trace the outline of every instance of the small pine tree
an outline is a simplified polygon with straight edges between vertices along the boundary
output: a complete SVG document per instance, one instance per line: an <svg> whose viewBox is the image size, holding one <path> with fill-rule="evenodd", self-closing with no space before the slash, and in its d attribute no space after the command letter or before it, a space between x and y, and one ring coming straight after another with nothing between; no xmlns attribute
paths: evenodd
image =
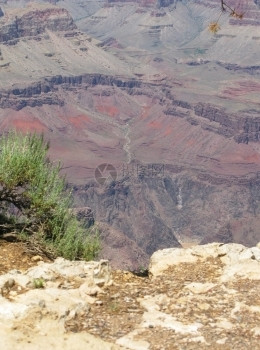
<svg viewBox="0 0 260 350"><path fill-rule="evenodd" d="M32 134L23 135L16 132L12 132L1 137L0 142L0 235L11 232L19 235L36 244L41 246L42 251L51 252L55 256L59 255L69 259L84 259L89 260L95 257L99 249L99 240L97 232L89 229L85 229L70 209L72 205L72 194L67 188L65 178L60 176L60 164L55 165L48 160L47 155L49 145L44 140L43 136Z"/></svg>

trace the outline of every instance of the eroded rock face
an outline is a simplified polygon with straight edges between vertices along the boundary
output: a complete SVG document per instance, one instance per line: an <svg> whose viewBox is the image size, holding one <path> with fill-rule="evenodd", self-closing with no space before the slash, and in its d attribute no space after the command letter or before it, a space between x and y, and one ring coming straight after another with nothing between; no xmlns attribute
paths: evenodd
<svg viewBox="0 0 260 350"><path fill-rule="evenodd" d="M113 258L114 254L110 255L114 264L119 267L118 262L124 263L125 253L122 252L128 247L133 252L130 264L135 270L140 265L146 265L150 256L154 251L168 247L178 247L185 245L203 244L216 241L226 243L236 242L251 246L255 245L259 238L258 228L260 223L259 218L259 179L240 181L236 183L236 179L211 177L204 174L191 178L182 172L175 174L165 167L164 175L159 173L153 177L147 167L143 167L147 174L137 173L137 166L129 166L129 176L120 179L122 169L118 169L118 181L103 187L93 184L75 188L75 197L81 205L90 204L97 220L110 225L115 232L108 237L109 229L105 226L103 236L106 253L119 248L122 253L121 259ZM251 220L243 219L243 212L251 212ZM133 243L137 244L139 250L133 249ZM120 237L119 232L126 233ZM129 241L134 242L129 245Z"/></svg>
<svg viewBox="0 0 260 350"><path fill-rule="evenodd" d="M186 249L167 249L154 253L150 262L149 277L142 278L125 271L111 271L107 261L93 262L70 262L60 258L51 263L38 262L38 266L31 268L25 272L14 270L0 277L1 294L0 299L0 345L7 350L22 348L26 350L36 349L43 350L48 344L53 349L71 349L82 350L88 347L94 350L120 350L144 350L160 348L170 349L174 346L177 350L185 349L190 350L198 347L202 349L230 349L235 343L238 350L259 348L260 320L259 294L260 280L260 246L248 248L238 244L226 244L215 243Z"/></svg>
<svg viewBox="0 0 260 350"><path fill-rule="evenodd" d="M177 2L179 0L175 1L177 0L158 0L158 6L161 7L166 7L173 4Z"/></svg>
<svg viewBox="0 0 260 350"><path fill-rule="evenodd" d="M11 11L7 18L3 17L1 24L0 35L0 42L7 42L11 40L23 37L39 35L47 30L58 31L74 30L76 27L71 16L69 14L67 10L49 6L47 7L43 5L42 6L38 5L38 7L32 8L28 7L22 10L16 11ZM1 18L1 11L0 16Z"/></svg>
<svg viewBox="0 0 260 350"><path fill-rule="evenodd" d="M134 79L124 79L117 77L108 76L100 74L83 74L85 75L73 76L64 76L60 75L51 77L47 77L40 82L36 82L30 85L21 87L16 87L10 90L0 90L0 108L5 109L10 108L18 111L27 107L40 107L46 105L53 105L64 106L65 102L63 98L56 92L59 87L64 91L73 89L84 90L89 87L102 86L116 86L123 89L132 89L141 87L141 82Z"/></svg>
<svg viewBox="0 0 260 350"><path fill-rule="evenodd" d="M92 209L88 207L84 207L82 208L75 208L74 207L73 212L81 222L83 222L85 227L89 227L93 225L94 225L95 221L94 219L94 215Z"/></svg>

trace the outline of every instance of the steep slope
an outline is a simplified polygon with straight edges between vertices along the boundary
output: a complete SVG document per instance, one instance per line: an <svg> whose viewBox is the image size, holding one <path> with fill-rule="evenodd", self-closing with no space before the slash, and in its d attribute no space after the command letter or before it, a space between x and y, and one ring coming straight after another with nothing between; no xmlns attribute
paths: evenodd
<svg viewBox="0 0 260 350"><path fill-rule="evenodd" d="M251 0L234 3L240 11L246 11L242 22L223 14L220 19L221 29L215 36L208 32L207 25L218 18L220 13L218 1L160 1L83 2L75 0L58 2L56 6L42 2L25 7L26 1L5 1L1 6L4 16L0 16L0 124L2 132L12 127L27 131L43 132L51 142L51 157L63 160L63 170L74 189L77 205L93 207L96 220L102 223L106 253L112 245L111 258L125 266L136 266L144 263L152 252L159 248L219 240L254 245L259 240L260 224L260 200L259 193L260 151L259 142L260 122L259 83L260 65L258 40L260 36L258 21L260 11L258 5ZM116 176L102 186L95 179L95 168L104 163L114 165ZM114 256L123 252L120 258Z"/></svg>
<svg viewBox="0 0 260 350"><path fill-rule="evenodd" d="M79 28L103 40L111 37L117 40L124 48L145 50L173 61L173 58L179 59L183 58L196 60L201 59L205 61L220 61L237 64L250 65L259 65L259 58L257 54L257 42L259 34L259 22L260 18L259 7L252 0L226 1L230 6L236 9L238 13L244 14L242 20L231 17L226 12L221 15L220 0L203 1L176 1L163 7L152 6L144 6L133 1L128 1L122 6L122 2L104 7L91 16L84 18L75 18ZM220 17L221 30L214 37L208 32L207 25ZM144 56L144 52L140 52L140 56Z"/></svg>

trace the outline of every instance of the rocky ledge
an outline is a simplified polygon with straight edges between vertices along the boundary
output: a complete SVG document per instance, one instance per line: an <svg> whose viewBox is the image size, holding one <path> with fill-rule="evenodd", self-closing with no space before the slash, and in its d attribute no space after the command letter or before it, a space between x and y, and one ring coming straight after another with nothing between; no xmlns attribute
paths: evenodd
<svg viewBox="0 0 260 350"><path fill-rule="evenodd" d="M44 349L49 346L53 349L126 349L138 350L175 349L244 349L259 349L260 327L260 307L259 302L260 280L260 243L257 247L247 248L238 244L224 244L215 243L202 246L196 246L184 249L178 248L165 249L154 253L150 260L149 277L140 268L139 275L124 271L111 271L107 261L93 262L70 262L60 258L51 263L38 262L38 265L24 272L13 270L0 277L1 294L0 299L0 347L6 349ZM34 261L42 260L40 257L33 257Z"/></svg>
<svg viewBox="0 0 260 350"><path fill-rule="evenodd" d="M33 6L28 6L23 9L17 9L7 10L5 15L0 8L0 43L8 43L10 40L14 44L13 40L24 37L35 36L45 32L46 30L57 31L67 31L76 29L74 22L67 10L50 5L37 4L33 4Z"/></svg>
<svg viewBox="0 0 260 350"><path fill-rule="evenodd" d="M60 97L58 93L59 88L65 91L73 91L73 89L86 89L97 85L104 86L116 86L127 91L129 91L134 88L138 88L142 86L140 81L133 79L125 79L122 77L116 77L99 74L82 74L84 75L72 76L64 76L60 75L49 77L45 77L42 81L36 82L26 86L18 86L8 90L0 90L0 108L4 109L9 108L18 111L26 107L34 107L46 105L57 105L62 106L65 104L65 100Z"/></svg>

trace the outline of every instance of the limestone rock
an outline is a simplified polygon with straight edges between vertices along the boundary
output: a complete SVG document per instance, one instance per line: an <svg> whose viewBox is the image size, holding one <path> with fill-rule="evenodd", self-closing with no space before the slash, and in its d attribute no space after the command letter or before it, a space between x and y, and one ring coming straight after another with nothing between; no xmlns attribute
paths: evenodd
<svg viewBox="0 0 260 350"><path fill-rule="evenodd" d="M7 349L42 350L48 347L52 349L67 349L148 350L154 348L171 349L173 345L176 350L201 348L206 349L230 348L235 344L240 344L249 349L259 349L259 323L260 317L259 294L259 247L247 248L241 245L212 243L204 246L198 246L185 249L169 249L155 253L151 259L151 276L144 278L121 270L111 271L107 260L87 262L81 261L68 261L59 257L52 263L38 262L38 265L24 272L13 270L7 274L0 276L0 285L3 291L0 301L0 348ZM35 278L44 278L44 288L39 289L32 286Z"/></svg>
<svg viewBox="0 0 260 350"><path fill-rule="evenodd" d="M210 283L196 283L195 282L188 284L186 287L186 289L190 290L192 293L197 294L202 294L206 293L216 286L216 284Z"/></svg>
<svg viewBox="0 0 260 350"><path fill-rule="evenodd" d="M43 261L43 258L41 256L37 255L35 257L34 255L31 259L32 262L36 262Z"/></svg>
<svg viewBox="0 0 260 350"><path fill-rule="evenodd" d="M150 260L149 269L149 273L150 271L151 275L156 276L162 273L170 267L170 266L179 264L180 263L195 263L197 260L197 258L191 254L191 249L171 248L169 249L159 250L153 254Z"/></svg>
<svg viewBox="0 0 260 350"><path fill-rule="evenodd" d="M169 267L178 265L184 263L195 263L202 260L213 259L218 259L220 263L226 266L221 277L222 281L233 278L237 274L244 278L248 277L258 279L260 279L259 265L260 257L260 249L257 247L247 248L242 245L233 243L229 244L212 243L207 245L195 246L187 249L177 248L166 249L155 252L152 256L150 260L149 272L153 277L163 274Z"/></svg>
<svg viewBox="0 0 260 350"><path fill-rule="evenodd" d="M39 265L31 268L24 273L14 270L5 275L0 276L0 284L3 295L0 299L0 348L4 348L8 350L21 348L28 349L44 349L49 348L58 350L59 348L81 350L88 348L99 350L99 349L116 350L122 348L118 346L103 341L87 333L81 334L65 334L64 322L70 322L78 317L87 317L90 307L90 302L95 302L97 300L92 296L102 292L100 286L104 286L111 282L110 270L107 261L103 260L101 262L67 261L61 258L57 258L53 263L48 263L38 262ZM45 281L45 285L43 289L34 289L32 281L37 278L41 278ZM26 329L30 329L29 334Z"/></svg>
<svg viewBox="0 0 260 350"><path fill-rule="evenodd" d="M88 349L95 350L122 350L123 348L113 344L103 341L99 338L85 332L84 333L76 334L71 333L69 334L64 333L63 326L53 319L47 317L43 318L38 327L35 327L35 319L33 314L28 316L24 323L24 328L20 329L15 323L12 328L6 324L1 323L0 332L0 345L1 349L10 350L19 350L22 348L28 350L45 350L46 348L54 350L58 350L62 349L67 350L84 350Z"/></svg>

